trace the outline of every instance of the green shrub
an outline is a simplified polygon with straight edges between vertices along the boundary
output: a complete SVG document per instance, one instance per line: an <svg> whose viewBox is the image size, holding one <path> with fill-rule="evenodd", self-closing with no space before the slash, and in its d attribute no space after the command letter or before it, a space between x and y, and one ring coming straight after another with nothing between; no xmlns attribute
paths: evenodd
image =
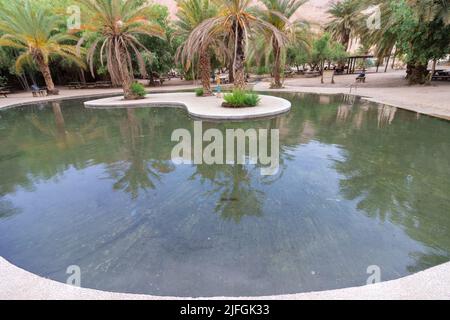
<svg viewBox="0 0 450 320"><path fill-rule="evenodd" d="M195 91L197 97L203 96L204 95L204 91L203 88L197 88Z"/></svg>
<svg viewBox="0 0 450 320"><path fill-rule="evenodd" d="M7 83L7 78L3 76L0 76L0 87L2 87L6 85Z"/></svg>
<svg viewBox="0 0 450 320"><path fill-rule="evenodd" d="M130 88L133 95L137 97L145 97L146 94L145 87L141 84L137 82L134 82L131 86L131 88Z"/></svg>
<svg viewBox="0 0 450 320"><path fill-rule="evenodd" d="M258 105L261 99L260 98L257 94L250 92L249 92L242 90L233 90L233 92L228 94L225 94L224 98L225 102L228 106L235 107L252 107Z"/></svg>
<svg viewBox="0 0 450 320"><path fill-rule="evenodd" d="M266 66L258 66L256 69L255 73L258 75L261 75L270 73L270 69Z"/></svg>

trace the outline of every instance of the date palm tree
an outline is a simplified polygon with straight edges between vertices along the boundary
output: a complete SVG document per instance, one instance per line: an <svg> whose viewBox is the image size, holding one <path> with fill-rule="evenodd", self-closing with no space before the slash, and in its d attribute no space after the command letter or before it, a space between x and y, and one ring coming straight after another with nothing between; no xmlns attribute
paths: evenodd
<svg viewBox="0 0 450 320"><path fill-rule="evenodd" d="M349 50L350 45L353 34L359 29L360 19L360 12L362 8L359 0L343 0L345 1L333 3L327 13L332 16L332 20L327 24L326 29L331 35L334 40L339 41L343 45L346 50Z"/></svg>
<svg viewBox="0 0 450 320"><path fill-rule="evenodd" d="M178 11L177 14L178 19L176 22L178 34L187 39L178 49L177 56L183 60L187 68L191 67L191 62L187 58L189 55L188 51L193 49L188 46L188 38L190 33L205 20L215 16L217 13L217 7L209 0L177 0ZM196 51L199 62L199 68L204 94L206 96L212 94L210 82L211 72L211 59L209 51L209 47L210 43L206 42L200 47Z"/></svg>
<svg viewBox="0 0 450 320"><path fill-rule="evenodd" d="M281 64L284 46L289 43L303 43L307 45L307 35L304 31L307 25L303 20L298 19L291 21L293 16L298 10L307 0L261 0L265 7L265 10L259 10L259 14L261 18L276 29L278 33L283 34L289 41L279 41L279 38L274 35L273 29L269 29L266 33L267 42L271 44L271 49L274 59L273 72L274 82L272 85L273 88L282 88L281 77Z"/></svg>
<svg viewBox="0 0 450 320"><path fill-rule="evenodd" d="M156 13L153 5L146 2L121 0L77 0L77 2L85 6L90 15L89 22L83 25L82 29L85 33L82 39L79 43L80 47L84 41L89 39L91 43L87 53L87 58L92 75L94 72L94 58L98 47L100 47L99 54L102 65L106 62L106 66L112 82L115 85L123 87L125 99L135 99L136 97L131 90L131 86L134 81L132 59L132 52L135 56L142 76L146 76L145 62L140 49L145 52L149 53L151 52L138 40L138 36L163 37L164 31L155 21Z"/></svg>
<svg viewBox="0 0 450 320"><path fill-rule="evenodd" d="M283 43L286 41L285 36L281 33L272 25L264 21L256 15L256 11L251 5L253 0L216 0L219 6L218 13L213 17L206 20L196 27L190 34L187 44L190 58L192 57L197 49L214 39L228 39L227 43L233 43L233 70L229 70L234 73L234 86L238 89L245 89L245 73L244 69L245 65L246 47L249 37L267 30L271 30L279 43Z"/></svg>
<svg viewBox="0 0 450 320"><path fill-rule="evenodd" d="M0 38L0 46L9 47L19 50L19 55L16 60L15 66L18 73L22 73L23 66L28 63L35 63L39 71L41 72L47 87L48 94L58 94L53 81L49 65L50 61L57 56L75 63L84 68L84 63L78 55L76 46L68 43L79 40L75 36L65 33L59 31L63 22L59 16L52 14L46 7L35 5L29 0L23 1L13 1L6 4L0 8L0 31L2 34Z"/></svg>

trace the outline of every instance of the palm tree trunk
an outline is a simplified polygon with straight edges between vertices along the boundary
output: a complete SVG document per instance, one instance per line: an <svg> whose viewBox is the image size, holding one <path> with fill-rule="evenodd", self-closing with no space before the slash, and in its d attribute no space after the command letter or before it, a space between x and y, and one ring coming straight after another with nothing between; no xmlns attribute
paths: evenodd
<svg viewBox="0 0 450 320"><path fill-rule="evenodd" d="M435 59L433 59L431 72L428 74L427 78L427 82L425 83L430 84L431 84L433 76L434 76L436 69L437 60Z"/></svg>
<svg viewBox="0 0 450 320"><path fill-rule="evenodd" d="M240 25L236 23L235 27L235 31L236 43L234 65L234 85L236 89L245 90L245 64L244 66L245 60L245 46L244 31Z"/></svg>
<svg viewBox="0 0 450 320"><path fill-rule="evenodd" d="M325 61L321 61L320 67L321 75L321 84L324 84L324 65Z"/></svg>
<svg viewBox="0 0 450 320"><path fill-rule="evenodd" d="M234 83L234 58L232 59L230 59L229 68L228 66L229 74L229 83Z"/></svg>
<svg viewBox="0 0 450 320"><path fill-rule="evenodd" d="M52 104L52 108L54 115L57 131L57 135L59 140L64 141L66 137L65 121L63 115L61 108L61 106L59 102L53 102Z"/></svg>
<svg viewBox="0 0 450 320"><path fill-rule="evenodd" d="M274 82L272 86L272 88L280 88L282 87L281 78L281 50L279 46L278 47L278 43L274 38L272 43L274 55L275 58L273 72L274 78Z"/></svg>
<svg viewBox="0 0 450 320"><path fill-rule="evenodd" d="M350 50L350 32L346 31L345 31L342 38L342 42L341 43L348 53Z"/></svg>
<svg viewBox="0 0 450 320"><path fill-rule="evenodd" d="M133 82L133 75L131 74L131 70L129 70L128 65L127 56L125 50L126 49L121 48L121 58L122 66L120 76L121 74L121 82L124 93L124 96L125 100L132 100L138 98L132 93L131 89L131 86Z"/></svg>
<svg viewBox="0 0 450 320"><path fill-rule="evenodd" d="M36 61L37 64L39 69L42 74L46 84L47 89L47 93L50 95L58 95L59 91L56 89L53 81L48 63L45 62L44 58L41 53L40 55L39 53L35 55Z"/></svg>
<svg viewBox="0 0 450 320"><path fill-rule="evenodd" d="M202 50L200 54L200 71L201 79L203 90L203 94L204 96L208 96L212 94L211 89L211 84L210 80L211 76L211 67L210 56L207 50Z"/></svg>

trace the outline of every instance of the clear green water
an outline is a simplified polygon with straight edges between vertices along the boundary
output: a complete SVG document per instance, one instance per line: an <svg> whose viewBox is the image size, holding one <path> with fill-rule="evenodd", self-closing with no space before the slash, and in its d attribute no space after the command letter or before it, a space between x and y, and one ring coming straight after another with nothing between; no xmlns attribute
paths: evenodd
<svg viewBox="0 0 450 320"><path fill-rule="evenodd" d="M450 123L385 106L370 104L340 96L282 95L293 102L293 110L288 114L275 119L223 124L203 122L204 128L280 128L281 167L277 176L261 176L259 169L251 165L174 165L170 160L172 147L171 132L178 128L193 129L193 121L180 109L154 108L103 110L86 110L80 100L23 107L0 111L0 256L31 272L63 282L67 280L66 268L71 265L81 266L81 286L114 291L180 296L259 295L301 292L364 285L368 277L367 266L380 266L382 280L394 279L450 260Z"/></svg>

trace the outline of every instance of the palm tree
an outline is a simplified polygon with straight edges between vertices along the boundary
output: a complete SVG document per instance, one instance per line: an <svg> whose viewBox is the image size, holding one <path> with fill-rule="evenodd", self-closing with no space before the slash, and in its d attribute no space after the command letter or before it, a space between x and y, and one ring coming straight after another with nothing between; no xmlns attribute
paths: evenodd
<svg viewBox="0 0 450 320"><path fill-rule="evenodd" d="M131 92L131 86L134 79L131 53L134 53L138 63L140 72L142 76L147 76L145 62L140 49L150 54L150 51L142 45L138 38L141 35L150 37L155 36L162 37L164 33L162 29L153 19L155 16L154 6L146 2L142 4L138 1L114 0L76 0L83 5L91 13L90 22L82 26L82 29L86 31L82 39L79 43L80 46L86 39L90 39L92 43L87 53L87 58L91 72L94 76L94 57L98 46L101 44L99 55L102 66L106 58L106 65L113 84L119 86L123 87L125 99L136 99L135 95Z"/></svg>
<svg viewBox="0 0 450 320"><path fill-rule="evenodd" d="M63 22L59 16L51 14L45 7L32 4L29 0L24 1L12 1L0 9L0 30L3 34L0 38L0 46L10 47L19 50L20 54L16 59L15 66L18 73L22 73L23 67L26 63L35 63L42 74L47 87L48 94L58 94L58 90L55 87L49 67L49 63L52 58L58 56L73 62L84 68L84 63L77 54L77 47L66 43L78 40L75 36L64 33L58 32L58 28Z"/></svg>
<svg viewBox="0 0 450 320"><path fill-rule="evenodd" d="M178 11L177 14L178 20L176 24L178 28L178 33L188 39L190 33L205 20L215 16L217 13L217 7L209 0L177 0ZM198 50L198 54L200 74L204 93L205 96L212 94L210 82L211 72L211 60L209 50L210 42L205 42ZM186 45L188 41L187 40L178 48L177 56L183 57L183 60L187 60L189 47ZM189 68L192 63L188 60L185 67Z"/></svg>
<svg viewBox="0 0 450 320"><path fill-rule="evenodd" d="M350 45L353 31L354 32L358 29L359 21L359 15L361 7L359 3L361 1L351 0L345 0L341 2L333 3L327 13L332 16L332 20L328 24L326 28L331 35L333 39L340 42L344 46L346 50L349 50Z"/></svg>
<svg viewBox="0 0 450 320"><path fill-rule="evenodd" d="M245 71L244 73L247 40L252 35L270 30L279 43L284 43L287 39L275 27L259 18L256 14L254 8L251 7L252 0L217 0L219 7L217 15L206 20L195 28L191 33L188 39L187 48L189 56L193 56L195 51L213 39L228 39L233 45L233 60L234 86L238 89L245 89Z"/></svg>
<svg viewBox="0 0 450 320"><path fill-rule="evenodd" d="M289 21L297 11L307 0L261 0L267 10L259 10L261 19L274 27L279 33L284 35L292 43L305 43L307 46L307 36L304 30L307 25L306 23L299 19L293 21ZM274 57L273 75L274 79L273 88L282 88L281 77L281 72L282 50L287 41L279 41L279 37L275 36L273 29L269 29L266 35L268 42L272 44L272 53Z"/></svg>

